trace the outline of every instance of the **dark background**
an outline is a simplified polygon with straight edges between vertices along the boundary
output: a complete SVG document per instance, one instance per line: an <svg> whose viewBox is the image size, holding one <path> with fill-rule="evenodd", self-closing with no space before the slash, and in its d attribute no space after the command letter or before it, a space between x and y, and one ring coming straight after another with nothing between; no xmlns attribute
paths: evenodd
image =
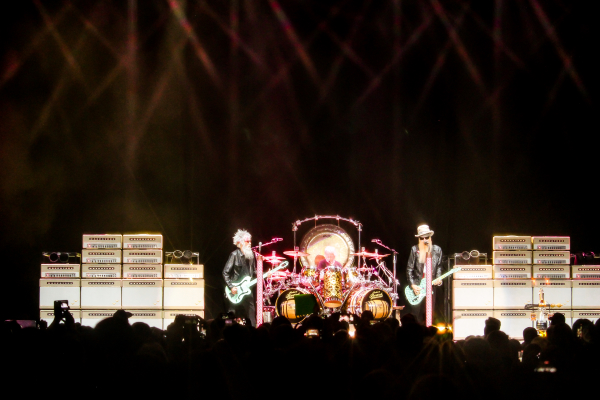
<svg viewBox="0 0 600 400"><path fill-rule="evenodd" d="M285 240L268 249L280 252L293 249L292 222L316 215L336 215L361 221L367 250L374 250L370 239L377 238L399 251L401 278L418 223L426 222L435 230L434 240L447 254L475 249L490 253L493 234L570 235L573 251L598 251L596 214L598 40L596 17L586 2L552 1L325 1L321 0L255 1L18 1L0 15L0 188L0 237L4 283L2 317L36 319L41 251L80 251L82 233L120 233L161 232L168 250L199 250L206 274L208 317L222 311L221 270L232 247L231 238L237 228L249 229L255 242L281 237ZM298 242L311 224L301 225ZM355 228L341 224L356 239Z"/></svg>

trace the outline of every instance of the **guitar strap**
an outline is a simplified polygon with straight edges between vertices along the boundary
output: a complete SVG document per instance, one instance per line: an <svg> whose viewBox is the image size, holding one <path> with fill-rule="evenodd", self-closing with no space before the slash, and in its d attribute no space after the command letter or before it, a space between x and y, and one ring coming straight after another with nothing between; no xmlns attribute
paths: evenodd
<svg viewBox="0 0 600 400"><path fill-rule="evenodd" d="M263 321L263 261L262 256L259 252L255 252L256 264L257 290L256 307L256 327L262 325Z"/></svg>
<svg viewBox="0 0 600 400"><path fill-rule="evenodd" d="M432 256L430 252L427 252L425 267L426 287L426 326L428 327L432 325L433 308L432 299Z"/></svg>

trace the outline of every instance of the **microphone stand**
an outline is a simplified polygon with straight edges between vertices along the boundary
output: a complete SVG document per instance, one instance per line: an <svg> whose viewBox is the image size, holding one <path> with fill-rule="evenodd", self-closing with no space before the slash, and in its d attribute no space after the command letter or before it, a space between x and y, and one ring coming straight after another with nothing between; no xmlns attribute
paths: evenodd
<svg viewBox="0 0 600 400"><path fill-rule="evenodd" d="M382 247L387 249L393 253L393 297L393 307L397 306L397 301L398 297L397 290L397 279L396 275L397 257L398 252L395 250L382 243L380 239L374 239L371 241Z"/></svg>

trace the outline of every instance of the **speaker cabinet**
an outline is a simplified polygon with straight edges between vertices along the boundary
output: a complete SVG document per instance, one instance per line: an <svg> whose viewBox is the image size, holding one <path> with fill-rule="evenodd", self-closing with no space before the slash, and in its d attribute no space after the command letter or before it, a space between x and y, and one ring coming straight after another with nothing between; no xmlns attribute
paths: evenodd
<svg viewBox="0 0 600 400"><path fill-rule="evenodd" d="M94 328L100 321L108 317L112 317L117 310L114 309L110 310L81 310L81 322L82 326L86 326Z"/></svg>
<svg viewBox="0 0 600 400"><path fill-rule="evenodd" d="M600 306L599 309L593 310L573 310L572 313L572 323L576 322L579 319L587 319L594 323L599 319L600 319Z"/></svg>
<svg viewBox="0 0 600 400"><path fill-rule="evenodd" d="M79 309L81 306L81 279L54 279L42 278L39 282L40 288L39 309L54 309L54 300L68 300L70 309Z"/></svg>
<svg viewBox="0 0 600 400"><path fill-rule="evenodd" d="M197 316L204 319L204 310L164 310L163 313L164 318L163 321L163 325L165 330L168 328L169 324L173 323L177 315L193 316Z"/></svg>
<svg viewBox="0 0 600 400"><path fill-rule="evenodd" d="M493 280L494 288L494 309L502 310L525 309L525 305L532 303L533 295L532 280L514 279L509 280Z"/></svg>
<svg viewBox="0 0 600 400"><path fill-rule="evenodd" d="M81 309L121 309L121 299L122 279L83 279L81 285Z"/></svg>
<svg viewBox="0 0 600 400"><path fill-rule="evenodd" d="M533 303L539 303L539 289L543 289L545 302L551 304L562 304L562 306L554 311L561 312L560 310L570 310L572 307L572 281L568 280L537 279L533 281Z"/></svg>
<svg viewBox="0 0 600 400"><path fill-rule="evenodd" d="M489 317L493 317L493 310L471 310L469 311L453 311L453 336L454 340L462 340L470 336L481 336L484 334L485 322Z"/></svg>
<svg viewBox="0 0 600 400"><path fill-rule="evenodd" d="M163 330L163 310L126 310L133 315L129 318L129 323L133 324L137 322L141 322L145 323L151 327L154 327Z"/></svg>
<svg viewBox="0 0 600 400"><path fill-rule="evenodd" d="M204 309L204 279L183 279L179 280L173 279L164 279L164 310L175 309L201 310Z"/></svg>
<svg viewBox="0 0 600 400"><path fill-rule="evenodd" d="M162 309L163 291L163 281L160 279L127 279L122 281L122 308L141 309Z"/></svg>
<svg viewBox="0 0 600 400"><path fill-rule="evenodd" d="M494 290L493 281L489 280L452 280L453 290L453 294L452 299L453 309L458 310L485 309L493 309L494 299Z"/></svg>
<svg viewBox="0 0 600 400"><path fill-rule="evenodd" d="M528 327L534 327L534 321L531 320L531 316L532 312L529 310L494 310L493 317L501 321L501 330L507 334L512 339L523 340L523 330Z"/></svg>
<svg viewBox="0 0 600 400"><path fill-rule="evenodd" d="M600 309L600 280L595 280L587 279L585 280L573 280L572 283L573 287L572 292L572 309Z"/></svg>
<svg viewBox="0 0 600 400"><path fill-rule="evenodd" d="M48 326L53 322L54 318L54 310L40 310L40 320L43 320L47 322ZM81 310L76 310L70 309L69 311L73 316L75 323L80 323L81 321Z"/></svg>

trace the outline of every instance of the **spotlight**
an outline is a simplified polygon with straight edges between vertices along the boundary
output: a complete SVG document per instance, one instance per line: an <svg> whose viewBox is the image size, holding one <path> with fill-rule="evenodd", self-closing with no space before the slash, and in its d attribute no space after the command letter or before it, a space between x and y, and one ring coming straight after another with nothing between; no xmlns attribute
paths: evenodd
<svg viewBox="0 0 600 400"><path fill-rule="evenodd" d="M435 327L438 329L437 334L441 334L440 335L452 332L452 326L444 323L438 323Z"/></svg>

